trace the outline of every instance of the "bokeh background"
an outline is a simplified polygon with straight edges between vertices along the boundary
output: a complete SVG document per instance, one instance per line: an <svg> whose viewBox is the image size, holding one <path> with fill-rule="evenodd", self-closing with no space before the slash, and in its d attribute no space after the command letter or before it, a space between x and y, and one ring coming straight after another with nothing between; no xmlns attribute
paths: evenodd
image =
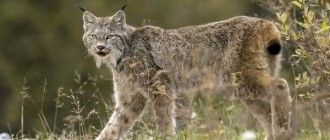
<svg viewBox="0 0 330 140"><path fill-rule="evenodd" d="M132 0L128 1L118 0L53 0L49 1L43 0L0 0L0 132L8 132L12 134L17 134L22 127L26 134L34 135L35 132L46 129L45 124L56 132L61 131L63 127L68 127L61 121L70 119L69 115L75 113L72 107L74 103L70 102L64 108L62 102L58 101L59 94L62 100L68 100L70 94L84 88L80 93L84 95L79 101L85 103L87 110L89 105L98 102L92 98L96 91L104 102L111 104L112 86L111 79L111 75L108 69L104 67L97 69L92 58L87 55L86 50L81 39L83 33L82 24L82 13L76 6L81 6L99 16L109 16L113 14L125 4L129 4L126 10L127 20L128 24L138 27L143 25L150 24L162 27L167 29L222 20L235 16L244 15L266 18L274 16L258 5L256 1L250 0ZM93 86L93 78L97 78L98 87ZM84 83L81 81L90 81ZM64 95L60 95L62 93L67 93Z"/></svg>

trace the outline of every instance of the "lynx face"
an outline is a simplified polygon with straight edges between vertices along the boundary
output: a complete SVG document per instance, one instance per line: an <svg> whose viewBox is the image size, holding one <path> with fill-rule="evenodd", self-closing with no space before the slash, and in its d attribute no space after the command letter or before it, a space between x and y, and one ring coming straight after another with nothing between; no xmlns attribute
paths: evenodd
<svg viewBox="0 0 330 140"><path fill-rule="evenodd" d="M106 17L98 17L94 16L91 12L85 11L83 15L83 19L84 23L83 25L84 31L83 39L84 43L88 50L89 54L94 56L98 68L100 67L102 62L110 62L111 65L116 66L118 61L123 55L127 46L127 37L125 17L125 13L121 10L112 16Z"/></svg>

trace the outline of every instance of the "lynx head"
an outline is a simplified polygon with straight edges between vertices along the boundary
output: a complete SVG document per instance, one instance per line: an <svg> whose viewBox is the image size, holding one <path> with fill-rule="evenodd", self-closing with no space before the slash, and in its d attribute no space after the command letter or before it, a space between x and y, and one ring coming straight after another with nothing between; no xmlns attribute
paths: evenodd
<svg viewBox="0 0 330 140"><path fill-rule="evenodd" d="M127 46L128 38L128 32L129 28L126 24L125 14L123 10L119 10L118 12L111 16L107 17L98 17L94 15L88 11L83 12L83 26L84 30L83 41L88 50L88 53L94 57L98 68L100 67L102 62L116 66L118 61L119 61L127 49L128 45Z"/></svg>

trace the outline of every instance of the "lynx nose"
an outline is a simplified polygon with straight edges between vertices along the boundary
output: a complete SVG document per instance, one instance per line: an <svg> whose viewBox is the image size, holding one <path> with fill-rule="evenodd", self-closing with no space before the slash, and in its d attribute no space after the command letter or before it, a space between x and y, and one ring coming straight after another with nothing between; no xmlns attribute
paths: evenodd
<svg viewBox="0 0 330 140"><path fill-rule="evenodd" d="M105 49L105 48L106 47L101 45L96 47L99 51L101 51Z"/></svg>

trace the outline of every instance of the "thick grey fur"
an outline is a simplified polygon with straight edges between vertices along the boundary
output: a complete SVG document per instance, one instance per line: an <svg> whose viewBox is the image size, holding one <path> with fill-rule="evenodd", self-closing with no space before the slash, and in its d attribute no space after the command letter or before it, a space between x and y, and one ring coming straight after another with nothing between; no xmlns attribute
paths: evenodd
<svg viewBox="0 0 330 140"><path fill-rule="evenodd" d="M281 44L279 32L271 21L257 18L242 16L235 17L227 20L200 25L167 30L153 26L145 26L137 28L127 25L124 11L120 10L112 16L106 17L97 17L85 10L83 17L84 23L84 31L83 40L89 52L94 57L98 68L103 64L110 68L113 75L116 107L108 123L97 138L110 140L124 139L129 131L142 114L146 104L151 104L154 109L158 132L166 132L171 125L178 131L184 129L191 116L190 102L186 94L195 91L215 90L224 87L234 87L233 93L259 121L266 133L265 140L291 139L291 135L289 111L291 104L288 85L284 79L278 78L281 57L280 50ZM269 47L274 47L278 52L269 52ZM236 84L231 78L233 74L237 76Z"/></svg>

